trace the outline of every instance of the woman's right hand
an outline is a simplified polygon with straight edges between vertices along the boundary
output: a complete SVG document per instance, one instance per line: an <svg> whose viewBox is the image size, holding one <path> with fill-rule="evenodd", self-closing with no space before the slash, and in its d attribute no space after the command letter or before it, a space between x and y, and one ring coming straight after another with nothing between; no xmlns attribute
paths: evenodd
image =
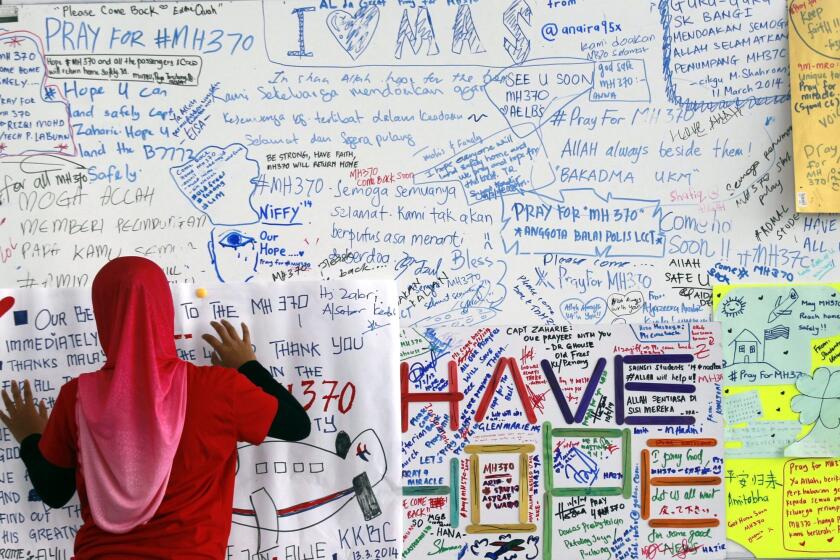
<svg viewBox="0 0 840 560"><path fill-rule="evenodd" d="M223 319L220 323L213 321L211 325L219 336L218 339L209 333L201 336L214 350L211 359L213 365L237 369L249 361L256 360L256 356L252 348L249 329L245 323L241 323L243 333L241 339L234 325Z"/></svg>
<svg viewBox="0 0 840 560"><path fill-rule="evenodd" d="M42 400L37 404L33 398L30 382L26 380L23 385L23 396L17 382L12 380L11 389L13 398L9 397L6 390L2 390L2 397L7 409L7 414L0 412L0 419L5 424L16 440L20 443L28 436L37 433L43 433L48 419L48 414L45 402Z"/></svg>

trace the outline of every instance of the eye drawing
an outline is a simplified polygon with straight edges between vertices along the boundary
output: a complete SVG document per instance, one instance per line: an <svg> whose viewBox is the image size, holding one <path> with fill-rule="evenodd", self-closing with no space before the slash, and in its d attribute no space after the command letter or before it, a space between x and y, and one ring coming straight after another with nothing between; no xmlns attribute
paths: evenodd
<svg viewBox="0 0 840 560"><path fill-rule="evenodd" d="M238 249L252 243L255 243L255 239L249 236L243 234L235 230L233 230L226 233L219 239L220 246Z"/></svg>

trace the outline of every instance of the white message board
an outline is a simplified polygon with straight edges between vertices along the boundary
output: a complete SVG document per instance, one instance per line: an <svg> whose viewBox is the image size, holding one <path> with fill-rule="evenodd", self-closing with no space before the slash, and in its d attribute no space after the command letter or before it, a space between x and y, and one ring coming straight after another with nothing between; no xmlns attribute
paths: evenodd
<svg viewBox="0 0 840 560"><path fill-rule="evenodd" d="M99 266L117 255L143 255L160 262L173 282L191 283L386 277L397 281L400 327L419 331L458 326L701 322L711 319L712 284L837 281L840 221L836 215L799 216L794 203L787 6L783 0L730 1L498 0L444 2L284 0L261 1L20 6L15 21L0 22L0 287L87 287ZM826 151L826 170L838 156Z"/></svg>

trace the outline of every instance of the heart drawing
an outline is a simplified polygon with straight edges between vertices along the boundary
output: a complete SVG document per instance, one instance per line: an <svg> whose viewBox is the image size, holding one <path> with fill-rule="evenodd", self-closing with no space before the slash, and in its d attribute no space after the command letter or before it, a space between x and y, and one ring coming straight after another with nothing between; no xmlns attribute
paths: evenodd
<svg viewBox="0 0 840 560"><path fill-rule="evenodd" d="M644 302L644 297L641 291L635 291L625 294L618 293L610 295L608 299L608 307L611 312L617 316L631 315L642 309Z"/></svg>
<svg viewBox="0 0 840 560"><path fill-rule="evenodd" d="M565 300L559 306L560 312L566 321L573 324L578 323L598 323L605 317L607 310L607 302L603 298L595 297L586 302L576 298Z"/></svg>
<svg viewBox="0 0 840 560"><path fill-rule="evenodd" d="M8 295L7 297L0 299L0 318L4 315L11 309L15 302L14 298Z"/></svg>
<svg viewBox="0 0 840 560"><path fill-rule="evenodd" d="M377 6L370 5L357 9L355 15L342 10L337 10L330 13L326 19L327 27L343 49L355 60L366 50L377 28L380 14Z"/></svg>

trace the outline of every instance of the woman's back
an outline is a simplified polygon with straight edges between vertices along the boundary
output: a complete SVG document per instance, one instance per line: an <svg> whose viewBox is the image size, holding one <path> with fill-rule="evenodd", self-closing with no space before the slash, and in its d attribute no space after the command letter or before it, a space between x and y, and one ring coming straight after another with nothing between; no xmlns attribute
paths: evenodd
<svg viewBox="0 0 840 560"><path fill-rule="evenodd" d="M76 468L76 482L82 508L83 526L76 538L76 559L81 560L100 558L139 558L150 559L211 558L216 559L224 557L231 524L233 486L236 467L236 443L242 441L258 444L263 441L277 410L277 401L234 370L217 367L202 367L187 363L187 407L182 435L173 462L169 480L162 503L151 521L124 534L107 533L94 525L85 491L83 471L77 460L78 430L75 415L78 380L69 381L62 389L40 443L40 448L46 459L55 465Z"/></svg>
<svg viewBox="0 0 840 560"><path fill-rule="evenodd" d="M79 491L83 525L76 537L75 550L77 560L104 558L224 558L231 525L237 441L260 444L266 436L295 441L308 437L311 425L303 406L257 362L246 325L241 338L232 324L211 322L220 339L205 334L202 338L213 348L212 363L237 369L195 366L179 359L174 341L174 309L170 287L162 268L141 257L120 257L107 263L94 278L91 293L99 340L107 360L98 371L83 374L62 388L49 419L43 402L37 410L27 383L22 396L16 383L12 387L15 403L3 393L9 415L0 416L21 444L21 454L33 485L48 506L61 507Z"/></svg>

